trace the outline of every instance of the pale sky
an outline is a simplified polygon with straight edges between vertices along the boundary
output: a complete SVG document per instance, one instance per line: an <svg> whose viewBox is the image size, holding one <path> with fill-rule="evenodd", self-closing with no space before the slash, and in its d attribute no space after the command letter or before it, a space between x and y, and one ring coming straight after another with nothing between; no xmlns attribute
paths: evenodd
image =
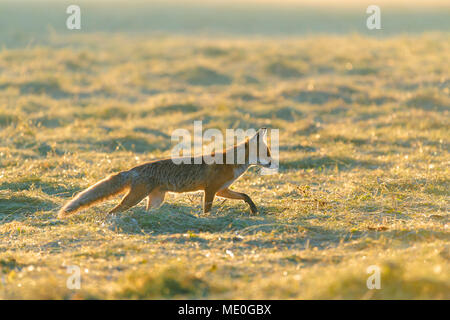
<svg viewBox="0 0 450 320"><path fill-rule="evenodd" d="M120 2L125 3L142 2L149 3L153 2L190 3L208 3L212 4L216 3L229 4L241 4L256 3L254 4L269 3L279 5L302 5L313 6L336 7L360 6L377 5L387 7L397 6L398 7L413 7L450 8L450 0L90 0L87 2L96 3L109 3ZM42 2L56 1L61 2L61 0L28 0L28 1L37 3ZM88 0L79 0L79 2L85 2ZM14 0L9 0L9 2L14 2ZM3 1L8 2L8 0Z"/></svg>
<svg viewBox="0 0 450 320"><path fill-rule="evenodd" d="M302 5L313 6L336 7L359 6L377 5L387 7L397 6L402 7L441 7L450 8L450 0L156 0L157 2L161 1L168 2L182 2L187 3L191 2L198 3L234 3L238 4L251 3L259 4L264 3L269 3L279 5ZM153 0L145 0L145 2L150 2ZM102 1L112 1L110 0L99 0ZM130 2L130 0L122 0L126 1ZM97 0L90 0L95 2Z"/></svg>

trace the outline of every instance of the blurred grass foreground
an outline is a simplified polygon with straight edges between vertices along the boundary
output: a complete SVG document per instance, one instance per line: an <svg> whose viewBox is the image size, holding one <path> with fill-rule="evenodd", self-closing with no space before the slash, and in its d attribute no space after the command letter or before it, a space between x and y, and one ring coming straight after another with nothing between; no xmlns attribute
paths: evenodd
<svg viewBox="0 0 450 320"><path fill-rule="evenodd" d="M306 3L243 2L81 2L81 30L68 31L65 27L67 1L0 2L0 264L0 299L143 299L166 298L285 299L450 299L449 194L450 160L449 155L450 53L449 9L444 2L432 1L425 7L415 2L397 2L392 8L382 1L382 30L367 30L364 2L351 2L339 8ZM177 128L191 129L194 120L202 120L204 128L258 128L264 126L280 129L280 173L264 177L252 169L232 187L249 194L261 210L260 214L252 217L244 203L216 199L212 215L201 214L201 195L171 195L160 209L147 213L142 204L120 215L111 217L105 213L117 202L117 198L91 208L66 221L55 219L58 208L76 193L109 174L149 160L170 155L172 131ZM67 266L80 266L82 287L77 291L67 287ZM366 285L369 266L379 266L382 288L371 290Z"/></svg>

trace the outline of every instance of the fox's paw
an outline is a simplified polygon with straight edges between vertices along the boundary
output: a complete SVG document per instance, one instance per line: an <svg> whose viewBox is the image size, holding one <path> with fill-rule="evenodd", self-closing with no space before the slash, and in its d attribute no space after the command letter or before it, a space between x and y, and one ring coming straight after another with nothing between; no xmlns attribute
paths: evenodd
<svg viewBox="0 0 450 320"><path fill-rule="evenodd" d="M251 214L256 215L259 213L257 208L256 206L252 206L250 207L251 213Z"/></svg>

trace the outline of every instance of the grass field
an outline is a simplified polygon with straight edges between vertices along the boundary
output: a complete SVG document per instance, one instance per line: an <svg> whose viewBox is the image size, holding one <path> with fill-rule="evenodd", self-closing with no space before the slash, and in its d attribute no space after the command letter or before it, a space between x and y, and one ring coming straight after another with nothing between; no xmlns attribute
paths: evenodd
<svg viewBox="0 0 450 320"><path fill-rule="evenodd" d="M449 193L450 167L449 136L450 38L448 33L429 33L420 35L400 35L377 39L355 35L292 37L288 39L231 37L157 36L152 37L98 34L67 36L52 35L47 44L0 51L0 299L218 298L233 299L327 299L334 298L377 299L450 298ZM148 214L142 204L117 217L105 214L118 202L117 198L91 208L64 222L56 219L56 211L76 193L109 174L153 159L170 156L172 131L177 128L192 129L193 120L203 120L203 128L258 128L262 126L280 129L280 174L264 176L252 169L231 188L249 193L261 211L253 217L245 203L216 199L211 215L201 213L201 195L171 195L160 209ZM66 289L66 266L81 266L81 290ZM381 290L367 290L368 266L381 267Z"/></svg>

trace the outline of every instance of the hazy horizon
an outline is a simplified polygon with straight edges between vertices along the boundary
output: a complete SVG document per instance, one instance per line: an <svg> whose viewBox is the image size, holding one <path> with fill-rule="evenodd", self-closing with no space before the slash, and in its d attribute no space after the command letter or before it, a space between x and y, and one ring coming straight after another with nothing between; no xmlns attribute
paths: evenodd
<svg viewBox="0 0 450 320"><path fill-rule="evenodd" d="M408 2L396 0L391 2L377 1L381 8L382 30L368 30L366 26L367 13L366 8L373 1L347 1L337 4L328 0L310 1L299 1L289 0L275 3L271 0L265 0L257 4L254 0L230 1L217 0L213 1L188 0L178 1L150 1L134 0L125 2L116 0L82 1L75 2L81 7L81 30L67 30L66 25L66 9L73 1L33 0L8 1L0 2L0 45L6 48L48 43L51 36L55 34L72 35L98 33L120 33L149 36L162 34L169 35L253 37L286 37L325 34L333 34L342 35L355 33L376 37L383 37L401 34L417 34L427 32L450 32L450 5L441 1L432 1L424 3L419 1Z"/></svg>

